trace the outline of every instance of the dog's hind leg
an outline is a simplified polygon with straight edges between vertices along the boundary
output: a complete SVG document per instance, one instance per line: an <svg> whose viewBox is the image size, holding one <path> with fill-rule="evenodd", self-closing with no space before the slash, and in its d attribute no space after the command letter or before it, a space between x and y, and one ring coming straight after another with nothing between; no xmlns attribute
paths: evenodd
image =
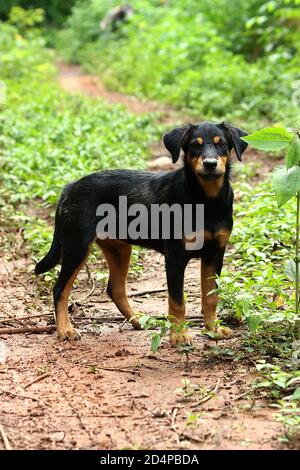
<svg viewBox="0 0 300 470"><path fill-rule="evenodd" d="M131 253L131 245L115 240L97 240L98 245L100 246L107 261L109 268L109 279L107 289L108 294L124 317L131 322L132 326L136 329L141 329L139 322L134 316L133 310L128 301L126 290L126 283Z"/></svg>
<svg viewBox="0 0 300 470"><path fill-rule="evenodd" d="M72 242L63 248L62 261L62 267L57 281L53 289L54 300L57 330L57 334L60 339L67 339L72 340L80 338L80 335L71 324L68 313L68 303L69 295L75 280L81 268L82 268L89 253L92 243L76 243Z"/></svg>

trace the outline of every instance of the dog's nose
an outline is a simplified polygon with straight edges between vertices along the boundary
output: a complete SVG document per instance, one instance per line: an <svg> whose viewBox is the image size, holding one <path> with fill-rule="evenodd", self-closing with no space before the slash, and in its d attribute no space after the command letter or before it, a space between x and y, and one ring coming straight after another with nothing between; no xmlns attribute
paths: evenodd
<svg viewBox="0 0 300 470"><path fill-rule="evenodd" d="M216 169L217 165L217 160L215 159L213 159L209 158L211 159L206 159L203 161L203 165L206 170L208 171L212 171Z"/></svg>

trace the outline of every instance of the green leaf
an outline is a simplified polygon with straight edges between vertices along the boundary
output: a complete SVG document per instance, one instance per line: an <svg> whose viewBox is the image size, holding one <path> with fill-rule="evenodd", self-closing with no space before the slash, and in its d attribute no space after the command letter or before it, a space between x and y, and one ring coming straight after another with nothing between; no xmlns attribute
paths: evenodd
<svg viewBox="0 0 300 470"><path fill-rule="evenodd" d="M258 371L262 370L263 369L266 367L266 364L264 360L261 360L263 361L258 361L260 362L256 363L256 367Z"/></svg>
<svg viewBox="0 0 300 470"><path fill-rule="evenodd" d="M285 269L284 271L286 276L293 281L297 280L296 279L296 264L294 260L292 259L291 259L286 262Z"/></svg>
<svg viewBox="0 0 300 470"><path fill-rule="evenodd" d="M281 168L274 171L272 179L272 186L279 208L299 192L300 190L300 167L296 166L289 169L288 170Z"/></svg>
<svg viewBox="0 0 300 470"><path fill-rule="evenodd" d="M258 315L250 315L246 317L246 321L249 329L251 333L255 333L259 324L261 321L261 317Z"/></svg>
<svg viewBox="0 0 300 470"><path fill-rule="evenodd" d="M296 388L298 389L295 389L292 395L289 395L284 398L284 400L300 400L300 387Z"/></svg>
<svg viewBox="0 0 300 470"><path fill-rule="evenodd" d="M139 318L139 322L142 328L146 330L148 325L147 325L149 321L150 317L149 315L143 315ZM136 317L131 317L134 318Z"/></svg>
<svg viewBox="0 0 300 470"><path fill-rule="evenodd" d="M272 382L268 381L264 381L259 383L256 385L256 388L270 388L272 386Z"/></svg>
<svg viewBox="0 0 300 470"><path fill-rule="evenodd" d="M158 334L153 334L151 342L151 351L155 353L158 349L161 342L161 336Z"/></svg>
<svg viewBox="0 0 300 470"><path fill-rule="evenodd" d="M300 387L296 388L298 389L295 389L293 393L290 397L292 399L294 399L299 400L300 398Z"/></svg>
<svg viewBox="0 0 300 470"><path fill-rule="evenodd" d="M216 332L208 330L206 330L202 333L204 334L211 338L211 339L216 340L220 339L219 335Z"/></svg>
<svg viewBox="0 0 300 470"><path fill-rule="evenodd" d="M283 149L287 147L294 138L293 134L289 133L285 128L273 127L275 128L265 128L245 137L241 139L252 145L252 147L265 151L278 151Z"/></svg>
<svg viewBox="0 0 300 470"><path fill-rule="evenodd" d="M300 143L298 138L291 143L290 143L286 156L285 160L286 168L288 169L292 167L297 165L300 161Z"/></svg>
<svg viewBox="0 0 300 470"><path fill-rule="evenodd" d="M274 380L274 384L275 384L281 388L285 388L286 384L284 380L276 379Z"/></svg>

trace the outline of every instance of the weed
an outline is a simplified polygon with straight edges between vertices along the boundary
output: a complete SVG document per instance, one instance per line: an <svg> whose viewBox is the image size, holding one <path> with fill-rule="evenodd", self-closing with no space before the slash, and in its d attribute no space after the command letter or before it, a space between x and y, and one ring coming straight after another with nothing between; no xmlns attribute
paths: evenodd
<svg viewBox="0 0 300 470"><path fill-rule="evenodd" d="M43 375L50 372L51 369L50 369L49 365L45 364L41 364L43 365L38 366L36 370L37 374L39 375Z"/></svg>
<svg viewBox="0 0 300 470"><path fill-rule="evenodd" d="M89 373L93 374L97 374L98 373L98 369L96 365L92 364L91 366L90 364Z"/></svg>

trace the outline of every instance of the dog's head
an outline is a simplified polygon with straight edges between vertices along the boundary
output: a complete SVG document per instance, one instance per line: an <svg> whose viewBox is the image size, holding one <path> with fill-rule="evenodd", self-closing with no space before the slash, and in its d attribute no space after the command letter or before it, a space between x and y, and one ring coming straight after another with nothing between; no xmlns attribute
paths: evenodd
<svg viewBox="0 0 300 470"><path fill-rule="evenodd" d="M181 148L184 151L186 164L190 165L197 177L206 180L210 180L217 179L224 175L229 164L229 158L232 148L241 162L243 152L247 149L247 143L240 139L248 133L225 122L218 124L207 122L202 122L195 125L190 124L173 130L165 134L163 140L164 144L172 156L173 164L177 161L179 157Z"/></svg>

